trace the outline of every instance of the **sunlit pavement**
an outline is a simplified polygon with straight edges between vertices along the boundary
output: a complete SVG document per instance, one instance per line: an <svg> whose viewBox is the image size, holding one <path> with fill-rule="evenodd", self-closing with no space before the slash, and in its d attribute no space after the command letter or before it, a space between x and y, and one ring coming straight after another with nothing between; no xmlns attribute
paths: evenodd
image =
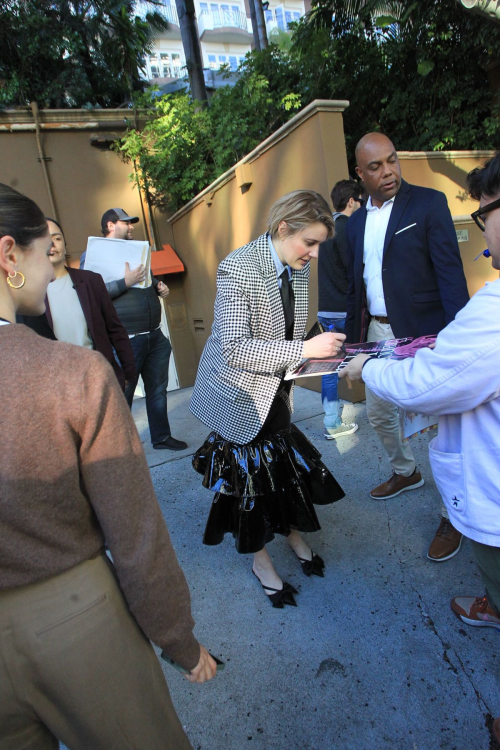
<svg viewBox="0 0 500 750"><path fill-rule="evenodd" d="M191 467L191 456L209 431L188 412L191 388L169 393L169 413L174 437L188 441L188 450L178 453L151 450L143 398L134 402L133 412L145 448L158 498L191 590L197 637L227 665L209 685L193 686L174 670L164 665L173 700L194 748L201 750L238 750L242 748L310 750L378 750L382 748L417 750L488 750L490 737L484 721L488 714L500 715L499 674L500 633L492 629L473 629L461 623L451 612L448 601L457 594L480 595L484 591L467 541L454 559L438 565L426 559L427 548L439 524L440 501L429 469L426 435L411 441L426 485L388 501L372 501L368 491L389 477L390 469L383 450L367 422L364 404L346 405L343 419L360 423L356 434L334 441L324 441L320 395L298 387L294 420L323 454L323 459L346 491L346 498L330 506L317 508L323 530L307 536L311 546L326 562L326 578L306 578L284 539L278 538L268 547L280 574L298 589L297 608L273 609L250 571L251 558L236 554L231 536L217 547L203 546L201 537L212 497Z"/></svg>

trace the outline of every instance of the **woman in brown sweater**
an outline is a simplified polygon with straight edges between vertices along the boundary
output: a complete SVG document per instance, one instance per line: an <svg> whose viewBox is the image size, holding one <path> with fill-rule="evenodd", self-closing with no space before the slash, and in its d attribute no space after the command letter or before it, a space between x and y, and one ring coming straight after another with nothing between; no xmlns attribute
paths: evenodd
<svg viewBox="0 0 500 750"><path fill-rule="evenodd" d="M44 215L31 200L0 184L0 400L3 406L0 433L0 750L55 750L60 739L72 750L107 750L112 747L154 750L186 750L191 747L175 713L163 675L149 639L188 672L190 682L203 682L215 676L215 662L194 637L188 588L174 552L153 489L141 443L113 370L100 354L80 347L46 340L24 326L14 324L16 314L42 315L47 286L54 276L49 257L51 242ZM104 553L104 541L110 548L113 566Z"/></svg>

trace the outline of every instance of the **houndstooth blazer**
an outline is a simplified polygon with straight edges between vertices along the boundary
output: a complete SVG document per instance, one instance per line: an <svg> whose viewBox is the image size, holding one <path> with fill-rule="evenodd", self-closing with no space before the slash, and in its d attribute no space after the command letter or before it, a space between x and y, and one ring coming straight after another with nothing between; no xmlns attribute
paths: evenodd
<svg viewBox="0 0 500 750"><path fill-rule="evenodd" d="M191 410L199 419L226 439L241 444L249 443L258 433L268 414L284 373L294 368L302 359L303 339L307 319L309 264L299 271L293 269L292 280L295 298L295 316L293 341L285 341L285 318L275 266L269 249L267 235L263 236L234 251L220 263L217 274L217 290L212 331L204 349L199 366L190 406ZM293 410L292 390L288 405Z"/></svg>

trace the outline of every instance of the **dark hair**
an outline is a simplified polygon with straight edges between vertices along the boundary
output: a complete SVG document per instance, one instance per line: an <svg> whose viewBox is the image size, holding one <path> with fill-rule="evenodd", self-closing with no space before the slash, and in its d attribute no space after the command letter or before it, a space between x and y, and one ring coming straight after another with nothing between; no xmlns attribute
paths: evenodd
<svg viewBox="0 0 500 750"><path fill-rule="evenodd" d="M65 236L62 227L58 221L50 217L45 217L47 222L49 222L49 221L56 225L58 227L63 238L65 241Z"/></svg>
<svg viewBox="0 0 500 750"><path fill-rule="evenodd" d="M27 250L35 240L47 234L47 223L43 213L33 201L5 184L0 183L0 237L11 236L19 247Z"/></svg>
<svg viewBox="0 0 500 750"><path fill-rule="evenodd" d="M468 174L466 181L470 196L474 199L479 201L482 195L492 197L500 193L500 151L497 151L494 157L489 160L483 167L477 167Z"/></svg>
<svg viewBox="0 0 500 750"><path fill-rule="evenodd" d="M348 179L344 180L341 180L335 184L331 192L331 199L333 207L338 213L345 209L350 198L358 198L362 196L364 192L363 187L360 183L353 179Z"/></svg>

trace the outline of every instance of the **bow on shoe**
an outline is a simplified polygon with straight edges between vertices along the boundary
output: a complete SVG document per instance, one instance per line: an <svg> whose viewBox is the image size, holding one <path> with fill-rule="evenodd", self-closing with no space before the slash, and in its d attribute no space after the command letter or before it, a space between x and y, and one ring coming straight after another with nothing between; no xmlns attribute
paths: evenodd
<svg viewBox="0 0 500 750"><path fill-rule="evenodd" d="M283 608L285 604L292 606L297 606L293 595L299 592L287 582L283 582L282 589L278 590L268 586L265 586L257 575L253 569L252 571L253 575L255 576L266 593L270 591L275 593L269 594L266 595L274 608Z"/></svg>
<svg viewBox="0 0 500 750"><path fill-rule="evenodd" d="M306 560L299 558L301 565L302 569L306 576L310 577L311 575L315 575L319 577L324 577L325 564L323 560L320 556L313 553L312 560Z"/></svg>
<svg viewBox="0 0 500 750"><path fill-rule="evenodd" d="M282 608L286 605L293 606L297 606L296 602L293 595L298 593L298 591L288 583L284 581L283 588L275 593L269 596L269 598L272 604L273 608ZM269 590L275 590L268 587L263 587Z"/></svg>

